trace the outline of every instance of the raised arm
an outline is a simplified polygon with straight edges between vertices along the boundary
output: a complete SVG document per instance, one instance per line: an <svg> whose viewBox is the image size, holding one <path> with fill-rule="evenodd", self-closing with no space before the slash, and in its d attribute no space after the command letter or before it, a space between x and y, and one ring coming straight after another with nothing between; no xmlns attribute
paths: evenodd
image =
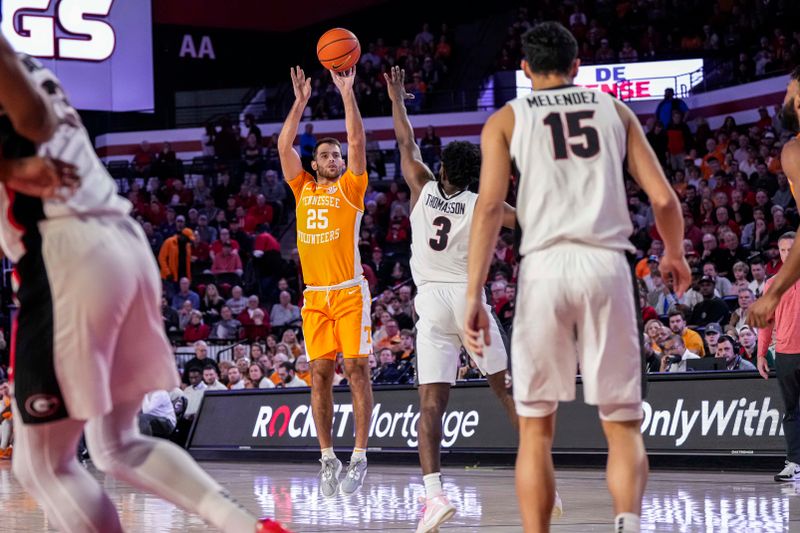
<svg viewBox="0 0 800 533"><path fill-rule="evenodd" d="M356 68L355 67L341 73L330 71L334 82L341 94L344 106L348 148L347 162L352 174L359 175L366 171L366 143L365 132L361 115L357 104L353 87Z"/></svg>
<svg viewBox="0 0 800 533"><path fill-rule="evenodd" d="M294 142L302 116L311 94L311 78L306 78L303 70L298 66L290 70L295 97L295 101L284 123L278 138L278 149L281 166L285 180L293 180L303 169L300 156L294 148Z"/></svg>
<svg viewBox="0 0 800 533"><path fill-rule="evenodd" d="M432 172L423 161L419 147L416 143L413 128L409 120L404 102L405 99L413 99L414 95L406 92L404 86L405 70L395 66L391 70L390 74L383 73L387 84L387 89L392 105L392 114L396 138L401 157L401 168L403 177L411 192L410 202L412 209L426 183L435 179Z"/></svg>
<svg viewBox="0 0 800 533"><path fill-rule="evenodd" d="M660 264L662 274L666 272L673 274L674 287L678 297L682 296L691 281L689 268L684 256L683 245L684 226L681 208L676 194L666 178L655 154L646 138L638 119L628 107L621 103L615 102L618 113L626 128L627 138L628 170L649 198L654 212L656 224L665 246L665 254Z"/></svg>
<svg viewBox="0 0 800 533"><path fill-rule="evenodd" d="M482 131L481 138L482 163L478 198L474 211L469 242L468 269L467 308L465 323L467 348L478 354L482 354L482 347L490 343L489 326L490 319L483 306L482 297L484 284L486 280L491 262L491 253L495 246L499 231L504 221L505 203L511 172L511 162L509 150L509 142L514 124L514 115L510 107L505 106L489 118Z"/></svg>
<svg viewBox="0 0 800 533"><path fill-rule="evenodd" d="M18 57L5 38L0 37L0 105L8 116L16 132L27 139L38 144L43 143L50 139L56 129L57 121L54 111L41 90L36 86L25 72Z"/></svg>

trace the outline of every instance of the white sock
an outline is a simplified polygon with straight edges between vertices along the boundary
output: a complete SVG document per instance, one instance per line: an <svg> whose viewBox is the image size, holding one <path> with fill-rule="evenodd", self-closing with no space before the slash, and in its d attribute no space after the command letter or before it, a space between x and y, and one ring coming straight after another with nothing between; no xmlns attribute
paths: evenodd
<svg viewBox="0 0 800 533"><path fill-rule="evenodd" d="M350 462L354 462L358 460L366 460L366 449L358 448L354 448L351 457Z"/></svg>
<svg viewBox="0 0 800 533"><path fill-rule="evenodd" d="M640 533L640 517L632 513L620 513L615 518L615 533Z"/></svg>
<svg viewBox="0 0 800 533"><path fill-rule="evenodd" d="M434 498L441 495L443 491L442 488L441 475L438 471L434 473L428 474L423 476L423 481L425 486L426 494L426 498L429 499Z"/></svg>
<svg viewBox="0 0 800 533"><path fill-rule="evenodd" d="M327 447L329 448L323 448L321 449L321 453L322 459L333 459L337 458L332 447Z"/></svg>

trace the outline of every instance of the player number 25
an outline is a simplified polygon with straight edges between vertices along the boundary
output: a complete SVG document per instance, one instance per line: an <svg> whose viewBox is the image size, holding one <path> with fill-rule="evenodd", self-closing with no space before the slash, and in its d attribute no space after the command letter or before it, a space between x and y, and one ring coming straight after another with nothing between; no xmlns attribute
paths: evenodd
<svg viewBox="0 0 800 533"><path fill-rule="evenodd" d="M318 229L323 230L328 228L328 220L327 216L328 209L308 209L307 225L307 229Z"/></svg>

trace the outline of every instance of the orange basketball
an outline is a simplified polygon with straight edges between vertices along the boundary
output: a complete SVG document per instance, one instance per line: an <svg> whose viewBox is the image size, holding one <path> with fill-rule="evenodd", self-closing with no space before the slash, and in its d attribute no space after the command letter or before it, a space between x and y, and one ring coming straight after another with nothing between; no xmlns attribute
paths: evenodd
<svg viewBox="0 0 800 533"><path fill-rule="evenodd" d="M341 72L349 69L355 65L359 60L361 51L359 42L356 36L348 30L341 28L334 28L324 33L320 38L317 45L317 55L320 62L325 68L337 72Z"/></svg>

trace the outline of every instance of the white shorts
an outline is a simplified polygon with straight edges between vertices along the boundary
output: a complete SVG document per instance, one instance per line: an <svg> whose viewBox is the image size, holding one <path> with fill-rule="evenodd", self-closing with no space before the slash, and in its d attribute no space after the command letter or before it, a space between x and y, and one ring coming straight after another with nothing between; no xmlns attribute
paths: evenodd
<svg viewBox="0 0 800 533"><path fill-rule="evenodd" d="M641 348L631 270L624 254L616 251L574 244L561 244L525 257L520 266L512 344L513 390L518 413L523 416L538 416L532 406L538 402L570 401L575 399L577 370L579 364L585 402L592 405L641 405Z"/></svg>
<svg viewBox="0 0 800 533"><path fill-rule="evenodd" d="M158 389L170 390L179 384L173 352L164 332L161 314L161 282L154 258L141 227L130 217L70 217L39 222L39 234L31 238L27 252L17 266L19 309L13 335L14 391L23 423L43 423L67 417L84 420L107 414L115 404L141 400L145 393Z"/></svg>
<svg viewBox="0 0 800 533"><path fill-rule="evenodd" d="M419 319L417 325L416 351L417 384L442 383L455 384L459 366L459 356L463 342L464 330L463 326L467 288L466 284L432 284L428 283L420 287L414 303ZM496 320L491 319L491 344L484 349L483 357L468 352L483 375L491 375L507 369L508 357ZM491 313L491 309L484 302L487 312Z"/></svg>

